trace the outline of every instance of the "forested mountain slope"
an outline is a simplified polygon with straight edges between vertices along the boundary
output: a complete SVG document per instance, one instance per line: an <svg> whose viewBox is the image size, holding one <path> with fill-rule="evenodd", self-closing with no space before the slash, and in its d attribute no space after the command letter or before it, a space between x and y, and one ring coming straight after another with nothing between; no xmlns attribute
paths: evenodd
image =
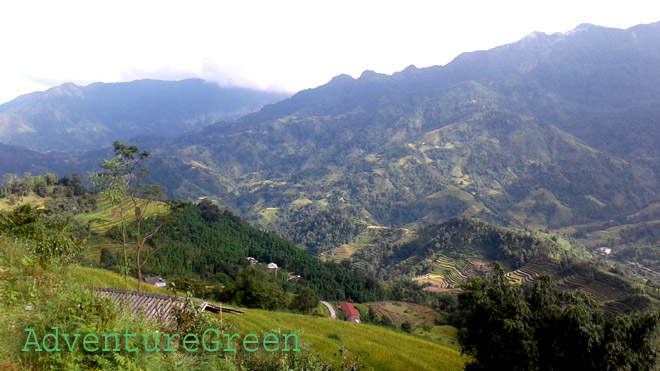
<svg viewBox="0 0 660 371"><path fill-rule="evenodd" d="M309 228L309 219L329 220L331 215L340 215L347 222L354 219L385 225L433 222L456 215L473 216L503 224L555 228L606 220L621 220L658 200L657 144L656 81L660 75L659 27L655 24L620 30L584 25L566 34L544 35L537 32L516 43L486 51L463 54L447 66L418 69L411 67L390 77L367 71L358 79L340 75L324 86L301 92L284 101L233 122L223 122L176 139L169 148L173 155L161 157L156 170L171 194L181 197L213 196L249 218L275 230L294 228L297 236Z"/></svg>

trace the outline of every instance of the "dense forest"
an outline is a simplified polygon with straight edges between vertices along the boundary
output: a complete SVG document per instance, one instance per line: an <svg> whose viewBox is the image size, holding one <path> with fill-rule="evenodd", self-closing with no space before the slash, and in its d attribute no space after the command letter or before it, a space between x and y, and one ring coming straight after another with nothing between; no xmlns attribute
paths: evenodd
<svg viewBox="0 0 660 371"><path fill-rule="evenodd" d="M466 365L466 370L488 370L495 369L518 370L655 370L660 352L658 341L660 321L658 312L607 318L588 296L581 292L557 292L554 279L549 276L540 276L531 286L523 288L506 281L502 267L497 265L493 275L484 280L476 278L467 284L458 299L461 328L459 339L463 352L473 357Z"/></svg>
<svg viewBox="0 0 660 371"><path fill-rule="evenodd" d="M208 201L203 201L196 205L188 204L180 209L173 220L165 224L161 230L150 242L152 249L145 254L146 264L144 268L146 274L156 274L165 277L187 276L194 277L213 284L230 284L237 279L242 269L250 265L247 257L252 257L264 265L272 262L281 268L275 281L284 289L292 291L297 290L296 285L308 286L314 290L316 294L325 299L347 299L360 302L381 300L387 295L377 280L347 265L330 262L324 262L290 242L275 235L257 230L227 210L222 210ZM119 234L118 228L109 230L109 235L118 238ZM300 280L287 277L287 271L296 276L301 275Z"/></svg>
<svg viewBox="0 0 660 371"><path fill-rule="evenodd" d="M495 261L507 262L513 268L519 267L535 258L555 258L558 262L567 260L574 255L584 253L578 247L568 248L566 242L553 235L545 235L529 230L512 229L493 226L477 220L458 217L450 219L442 223L423 228L418 233L420 238L399 248L395 254L396 259L403 260L412 257L431 255L436 252L458 257L480 256Z"/></svg>

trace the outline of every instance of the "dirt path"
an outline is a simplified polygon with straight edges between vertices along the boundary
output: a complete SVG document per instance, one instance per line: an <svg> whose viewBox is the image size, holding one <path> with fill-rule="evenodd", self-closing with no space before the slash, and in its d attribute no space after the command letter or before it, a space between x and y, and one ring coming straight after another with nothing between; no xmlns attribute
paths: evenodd
<svg viewBox="0 0 660 371"><path fill-rule="evenodd" d="M331 304L325 301L320 301L327 309L328 307L328 309L330 313L330 318L332 319L336 319L336 314L334 309Z"/></svg>

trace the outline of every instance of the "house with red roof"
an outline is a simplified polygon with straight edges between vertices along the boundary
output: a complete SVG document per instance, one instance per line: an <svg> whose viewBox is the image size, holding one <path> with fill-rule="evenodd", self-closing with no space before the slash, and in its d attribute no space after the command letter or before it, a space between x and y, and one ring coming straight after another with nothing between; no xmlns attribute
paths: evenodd
<svg viewBox="0 0 660 371"><path fill-rule="evenodd" d="M351 322L360 323L360 315L359 313L354 307L351 303L346 302L342 302L340 305L340 309L344 312L346 320L347 321Z"/></svg>

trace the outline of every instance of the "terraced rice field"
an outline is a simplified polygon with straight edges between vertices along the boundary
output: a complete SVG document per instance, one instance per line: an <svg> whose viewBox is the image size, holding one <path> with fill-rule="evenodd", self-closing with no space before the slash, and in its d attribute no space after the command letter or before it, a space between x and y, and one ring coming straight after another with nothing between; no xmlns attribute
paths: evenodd
<svg viewBox="0 0 660 371"><path fill-rule="evenodd" d="M90 223L90 228L92 232L99 234L103 234L113 227L121 224L120 209L119 205L112 205L109 200L99 197L96 211L92 213L82 215L78 217L81 222L85 223ZM144 215L154 215L166 212L167 206L161 202L154 202L149 205ZM127 223L131 223L131 209L132 205L130 200L126 198L123 203L123 210L125 219Z"/></svg>
<svg viewBox="0 0 660 371"><path fill-rule="evenodd" d="M429 307L410 303L387 301L377 302L358 304L364 306L363 310L369 310L366 308L372 308L378 316L386 316L398 327L403 323L407 321L415 328L425 323L433 326L434 319L439 318L439 314Z"/></svg>
<svg viewBox="0 0 660 371"><path fill-rule="evenodd" d="M300 333L300 342L311 345L307 351L318 353L323 359L336 362L337 357L332 356L341 347L345 347L352 357L360 355L366 366L378 370L463 370L466 359L456 347L381 327L367 324L357 324L343 321L292 314L251 309L241 316L225 316L228 325L234 325L233 332L241 334L249 333L258 334L265 332Z"/></svg>
<svg viewBox="0 0 660 371"><path fill-rule="evenodd" d="M516 270L507 273L506 277L511 283L520 284L527 284L531 283L534 279L544 273L553 273L557 271L558 267L556 263L546 262L537 262L533 263L530 263Z"/></svg>
<svg viewBox="0 0 660 371"><path fill-rule="evenodd" d="M623 292L616 288L601 282L593 280L588 280L587 278L577 275L570 275L558 281L557 286L559 289L570 290L580 289L592 298L596 303L601 304L620 299L626 296Z"/></svg>
<svg viewBox="0 0 660 371"><path fill-rule="evenodd" d="M457 288L465 282L471 277L475 276L477 271L484 271L484 263L480 261L463 259L458 260L454 260L443 255L435 255L435 267L434 271L424 275L416 277L414 280L421 284L430 282L431 286L425 288L426 291L439 292L449 291Z"/></svg>

